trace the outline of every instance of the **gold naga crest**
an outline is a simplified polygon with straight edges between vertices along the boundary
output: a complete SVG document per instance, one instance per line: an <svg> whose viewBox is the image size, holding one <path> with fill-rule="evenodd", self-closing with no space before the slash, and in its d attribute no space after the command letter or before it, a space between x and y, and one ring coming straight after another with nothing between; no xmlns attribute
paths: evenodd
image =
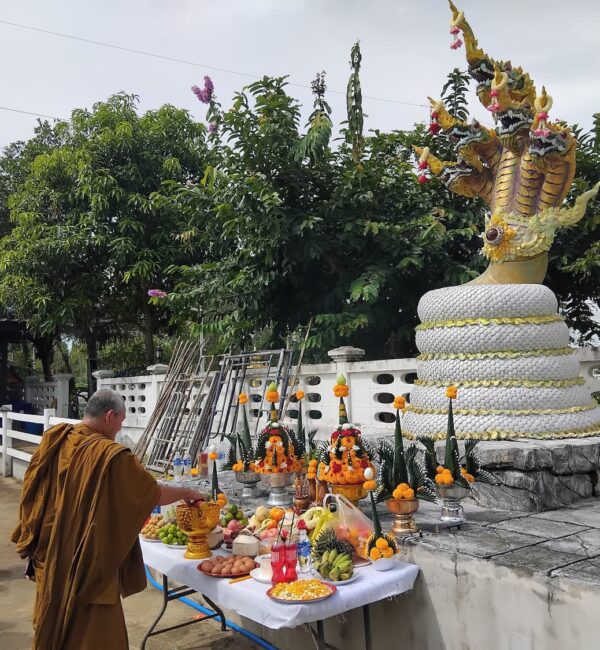
<svg viewBox="0 0 600 650"><path fill-rule="evenodd" d="M575 224L583 217L588 203L598 192L600 184L579 196L572 207L562 207L575 175L576 142L569 128L548 119L553 100L543 87L539 95L530 76L519 67L513 67L510 61L497 61L488 56L481 48L462 12L449 0L452 16L450 32L454 38L451 48L458 49L464 43L470 76L477 82L476 93L481 102L493 115L495 129L488 129L476 121L468 124L452 116L441 102L430 98L432 122L429 129L434 133L440 131L452 141L457 155L456 161L443 161L432 155L427 148L415 147L423 180L426 169L439 178L452 192L469 197L480 197L490 209L482 236L484 253L490 262L487 270L473 283L542 283L547 269L548 252L558 228Z"/></svg>

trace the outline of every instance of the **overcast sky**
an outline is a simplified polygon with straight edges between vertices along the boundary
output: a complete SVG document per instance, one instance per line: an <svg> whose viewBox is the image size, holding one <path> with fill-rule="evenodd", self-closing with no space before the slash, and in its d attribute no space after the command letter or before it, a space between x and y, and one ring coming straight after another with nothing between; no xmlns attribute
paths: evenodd
<svg viewBox="0 0 600 650"><path fill-rule="evenodd" d="M88 107L121 89L139 95L142 109L156 108L166 102L189 109L199 119L204 119L205 109L188 89L207 73L213 78L219 100L226 106L234 92L253 80L253 76L290 74L290 83L308 86L317 71L326 70L329 89L344 91L349 73L349 51L355 39L360 39L363 56L362 83L364 95L395 101L363 100L369 128L389 129L410 127L413 123L427 119L428 109L394 102L426 103L426 95L438 96L446 74L454 67L465 67L464 50L450 51L449 12L446 0L21 0L0 2L0 20L200 63L195 67L20 28L0 22L0 106L66 118L74 107ZM501 2L459 1L484 50L496 58L507 59L529 71L539 88L544 83L555 101L551 116L591 126L591 114L600 111L600 76L598 68L600 2L594 0L506 0ZM33 116L0 110L0 146L31 136L35 120ZM307 116L312 102L309 88L291 86L290 91L303 105ZM344 95L329 93L336 123L344 118ZM473 102L474 114L489 123L485 110ZM246 75L212 70L208 66L226 68Z"/></svg>

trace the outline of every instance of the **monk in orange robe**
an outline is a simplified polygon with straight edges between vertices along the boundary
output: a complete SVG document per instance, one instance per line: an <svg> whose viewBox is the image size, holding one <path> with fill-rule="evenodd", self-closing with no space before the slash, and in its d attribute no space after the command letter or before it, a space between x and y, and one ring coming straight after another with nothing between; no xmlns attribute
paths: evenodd
<svg viewBox="0 0 600 650"><path fill-rule="evenodd" d="M138 534L154 506L172 503L181 499L196 500L200 495L195 490L159 485L128 449L114 441L125 417L125 409L122 397L110 390L100 390L90 398L82 423L75 425L60 424L46 431L25 475L20 506L20 521L12 536L21 558L27 558L30 577L36 581L36 595L33 618L34 630L33 650L129 650L121 598L146 589L146 579Z"/></svg>

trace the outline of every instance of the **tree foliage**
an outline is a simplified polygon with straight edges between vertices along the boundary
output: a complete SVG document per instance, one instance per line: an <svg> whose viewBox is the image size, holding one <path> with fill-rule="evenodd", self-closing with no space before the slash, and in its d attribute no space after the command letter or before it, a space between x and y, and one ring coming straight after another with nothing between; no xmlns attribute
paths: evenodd
<svg viewBox="0 0 600 650"><path fill-rule="evenodd" d="M146 359L152 363L152 338L158 329L163 308L149 304L147 290L169 284L165 269L171 264L188 262L191 249L185 242L176 241L173 234L182 229L176 195L181 186L198 178L205 165L204 127L193 121L185 111L168 105L140 116L136 112L137 97L120 93L94 106L92 111L75 110L69 122L60 123L50 130L60 134L60 142L35 157L7 200L13 228L0 242L0 303L9 306L17 317L24 321L32 334L55 336L64 332L86 341L91 358L97 357L96 345L124 328L137 328L146 334Z"/></svg>
<svg viewBox="0 0 600 650"><path fill-rule="evenodd" d="M365 348L370 359L413 354L418 300L430 289L469 281L486 266L480 251L483 210L479 203L451 194L440 183L417 184L411 145L426 145L445 159L444 140L429 134L423 124L406 131L365 132L360 79L361 54L357 43L352 49L346 115L342 125L342 139L331 146L333 126L323 72L313 81L314 108L304 131L300 124L300 106L288 93L286 77L264 77L236 93L228 110L215 101L211 85L197 91L207 108L208 131L185 112L170 105L138 116L135 96L120 94L94 106L93 111L75 110L69 122L40 126L33 141L8 148L0 161L0 224L6 223L0 246L0 302L26 321L32 335L52 340L63 334L87 342L92 356L94 346L137 330L144 336L146 361L151 363L153 335L181 330L205 336L211 350L281 347L291 337L299 340L311 321L308 358L321 361L329 348L348 343ZM558 295L570 324L587 340L598 332L588 301L599 301L600 212L597 200L590 205L583 223L565 232L552 248L548 282ZM570 199L600 179L600 120L597 116L591 133L579 132L578 173ZM468 120L466 74L454 69L441 93L451 113ZM147 298L151 287L168 291L168 298Z"/></svg>

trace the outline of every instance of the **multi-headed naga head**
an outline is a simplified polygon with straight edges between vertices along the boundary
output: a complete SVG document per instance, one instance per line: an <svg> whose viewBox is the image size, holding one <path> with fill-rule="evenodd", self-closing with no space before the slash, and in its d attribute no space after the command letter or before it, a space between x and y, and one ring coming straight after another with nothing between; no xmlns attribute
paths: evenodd
<svg viewBox="0 0 600 650"><path fill-rule="evenodd" d="M576 142L569 128L548 121L548 115L553 103L552 98L546 92L546 87L542 87L542 94L535 99L534 106L536 112L531 129L529 147L529 153L533 161L539 168L547 170L551 169L557 156L563 158L574 153Z"/></svg>
<svg viewBox="0 0 600 650"><path fill-rule="evenodd" d="M441 102L430 100L432 107L430 131L435 134L440 130L455 146L456 162L439 160L426 149L415 148L419 156L420 182L427 181L427 170L439 178L453 192L469 197L480 197L488 205L489 213L482 236L484 253L490 261L489 269L474 282L487 283L542 282L547 266L547 253L558 228L576 223L583 217L588 202L596 195L600 184L578 197L573 206L566 209L563 204L571 186L575 171L575 141L569 129L548 119L553 100L544 89L537 96L533 82L527 73L510 63L492 59L481 49L465 16L450 0L452 50L464 45L458 34L463 35L470 75L477 81L477 96L494 117L495 129L488 129L478 123L466 124L449 113Z"/></svg>
<svg viewBox="0 0 600 650"><path fill-rule="evenodd" d="M490 103L487 107L492 113L496 122L496 132L504 147L518 154L522 152L526 144L534 117L532 108L533 98L527 97L520 99L522 92L516 93L512 92L509 85L509 76L507 72L502 70L496 65L495 74L490 87Z"/></svg>

